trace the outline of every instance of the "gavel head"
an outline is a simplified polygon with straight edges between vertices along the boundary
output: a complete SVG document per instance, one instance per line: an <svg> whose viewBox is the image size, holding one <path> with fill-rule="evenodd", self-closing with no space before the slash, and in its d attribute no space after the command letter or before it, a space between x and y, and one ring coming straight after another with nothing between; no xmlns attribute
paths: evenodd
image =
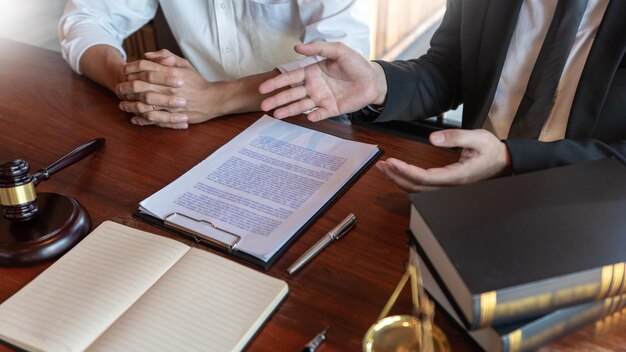
<svg viewBox="0 0 626 352"><path fill-rule="evenodd" d="M24 221L32 218L38 213L38 207L36 203L37 195L35 189L35 181L33 177L28 174L29 169L29 165L26 161L18 159L0 164L0 205L2 206L3 216L12 221Z"/></svg>

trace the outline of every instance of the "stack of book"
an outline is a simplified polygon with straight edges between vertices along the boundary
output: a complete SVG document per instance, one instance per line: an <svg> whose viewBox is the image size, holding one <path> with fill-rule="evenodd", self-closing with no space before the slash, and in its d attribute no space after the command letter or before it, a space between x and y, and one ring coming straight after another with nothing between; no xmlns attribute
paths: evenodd
<svg viewBox="0 0 626 352"><path fill-rule="evenodd" d="M420 258L424 286L439 305L486 351L523 351L532 350L594 322L622 311L626 304L626 167L614 159L583 163L517 176L486 181L472 185L412 195L410 234Z"/></svg>

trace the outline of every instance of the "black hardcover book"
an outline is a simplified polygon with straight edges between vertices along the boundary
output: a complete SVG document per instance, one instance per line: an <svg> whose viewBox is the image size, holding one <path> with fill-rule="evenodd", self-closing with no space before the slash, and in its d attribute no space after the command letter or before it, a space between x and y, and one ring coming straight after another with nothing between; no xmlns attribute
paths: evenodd
<svg viewBox="0 0 626 352"><path fill-rule="evenodd" d="M410 229L440 277L462 322L469 330L489 326L500 326L540 316L560 308L596 301L626 293L626 215L626 167L613 159L583 163L432 192L412 194Z"/></svg>
<svg viewBox="0 0 626 352"><path fill-rule="evenodd" d="M583 327L620 312L626 305L626 295L619 295L599 301L594 301L556 310L539 317L525 320L497 327L488 327L471 331L466 331L471 338L485 351L514 352L534 351L542 346L565 336ZM420 265L424 288L449 317L462 328L464 328L454 306L449 299L449 293L442 288L441 280L422 251L417 259Z"/></svg>

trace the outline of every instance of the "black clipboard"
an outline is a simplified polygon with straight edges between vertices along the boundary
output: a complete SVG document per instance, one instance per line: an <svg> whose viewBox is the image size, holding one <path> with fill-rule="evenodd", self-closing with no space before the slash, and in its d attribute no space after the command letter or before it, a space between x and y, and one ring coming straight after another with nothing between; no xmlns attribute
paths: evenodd
<svg viewBox="0 0 626 352"><path fill-rule="evenodd" d="M231 255L248 264L260 267L267 270L275 263L284 252L301 234L305 232L312 223L320 216L344 193L361 177L384 153L384 149L378 148L378 150L339 190L307 220L305 224L297 231L266 261L260 259L245 252L236 249L236 245L218 244L217 241L211 241L195 234L179 226L174 226L167 224L164 220L139 211L134 212L133 216L158 227L166 230L177 235L192 239L198 243ZM193 219L183 214L178 214L191 219Z"/></svg>

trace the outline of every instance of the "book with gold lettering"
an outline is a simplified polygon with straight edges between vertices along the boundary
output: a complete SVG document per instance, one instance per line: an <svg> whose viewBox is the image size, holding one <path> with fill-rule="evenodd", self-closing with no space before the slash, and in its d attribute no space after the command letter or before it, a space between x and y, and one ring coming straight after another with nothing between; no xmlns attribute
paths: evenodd
<svg viewBox="0 0 626 352"><path fill-rule="evenodd" d="M27 285L0 305L0 339L14 346L31 351L180 351L241 351L288 294L288 287L285 282L204 250L190 247L178 241L131 228L106 220L77 245Z"/></svg>
<svg viewBox="0 0 626 352"><path fill-rule="evenodd" d="M487 327L466 332L484 351L511 352L534 351L542 346L554 341L590 324L596 323L596 330L599 334L606 330L625 326L622 322L615 322L622 314L626 306L626 294L625 294L594 301L556 310L537 318L526 319L522 321L496 327ZM431 266L425 256L419 256L417 260L419 260L424 287L428 293L453 321L463 328L461 320L440 285L440 278L435 274L431 272Z"/></svg>
<svg viewBox="0 0 626 352"><path fill-rule="evenodd" d="M410 230L450 294L448 298L464 325L470 330L490 326L500 326L544 315L557 309L605 299L626 293L626 188L626 166L613 159L581 163L522 175L491 180L471 185L411 195Z"/></svg>

